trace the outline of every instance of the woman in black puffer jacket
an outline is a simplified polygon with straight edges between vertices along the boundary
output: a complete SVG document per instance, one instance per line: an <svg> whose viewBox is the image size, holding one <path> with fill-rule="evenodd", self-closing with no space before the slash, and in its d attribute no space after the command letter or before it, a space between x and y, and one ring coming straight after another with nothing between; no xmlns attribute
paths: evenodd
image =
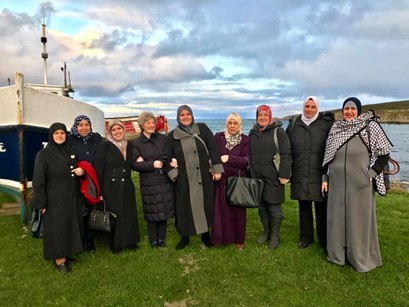
<svg viewBox="0 0 409 307"><path fill-rule="evenodd" d="M321 246L326 247L326 210L327 204L326 199L321 192L321 186L323 170L321 166L324 156L326 142L329 131L334 121L334 116L332 112L324 113L318 112L318 98L309 95L304 102L303 109L303 114L292 118L286 130L290 140L293 160L291 180L291 198L299 201L299 217L300 237L298 245L301 248L307 248L314 240L314 233L312 209L312 203L314 201L317 233L317 236Z"/></svg>

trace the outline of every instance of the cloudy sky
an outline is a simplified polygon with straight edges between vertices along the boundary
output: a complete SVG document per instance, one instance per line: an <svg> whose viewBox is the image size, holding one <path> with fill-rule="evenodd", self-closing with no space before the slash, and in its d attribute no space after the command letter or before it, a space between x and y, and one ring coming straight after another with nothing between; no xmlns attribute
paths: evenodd
<svg viewBox="0 0 409 307"><path fill-rule="evenodd" d="M304 98L310 94L319 97L321 110L338 109L347 96L358 96L364 104L408 99L409 37L409 0L334 0L330 1L312 0L113 0L64 0L42 1L28 0L2 0L0 8L0 27L2 51L0 58L0 86L7 85L7 79L14 80L15 71L23 72L27 83L43 83L40 35L43 12L47 26L48 76L48 84L63 84L63 75L60 68L66 61L75 92L74 98L90 103L102 109L107 116L135 115L147 110L174 118L178 105L190 104L196 118L225 118L230 111L237 111L245 118L254 118L256 107L261 104L270 104L274 115L279 117L300 112Z"/></svg>

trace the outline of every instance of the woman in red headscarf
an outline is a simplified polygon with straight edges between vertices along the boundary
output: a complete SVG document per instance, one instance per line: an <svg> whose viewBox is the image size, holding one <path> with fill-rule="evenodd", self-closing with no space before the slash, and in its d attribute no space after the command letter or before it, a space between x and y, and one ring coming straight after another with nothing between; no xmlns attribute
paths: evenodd
<svg viewBox="0 0 409 307"><path fill-rule="evenodd" d="M264 230L262 236L258 239L258 243L262 244L269 240L269 248L274 249L278 247L279 243L279 233L283 217L281 205L284 201L285 192L284 185L289 180L291 171L291 148L289 138L282 127L282 123L273 119L271 109L266 105L262 105L257 108L256 115L257 124L251 130L249 134L250 138L251 164L254 178L259 178L264 180L264 188L261 202L259 208L259 214ZM280 154L280 164L277 170L273 160L276 154ZM275 143L275 133L278 149Z"/></svg>

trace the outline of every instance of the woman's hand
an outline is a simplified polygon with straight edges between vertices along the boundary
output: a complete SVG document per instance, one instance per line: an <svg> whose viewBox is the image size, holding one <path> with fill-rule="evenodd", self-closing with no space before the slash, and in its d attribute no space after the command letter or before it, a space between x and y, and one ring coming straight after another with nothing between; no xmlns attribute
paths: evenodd
<svg viewBox="0 0 409 307"><path fill-rule="evenodd" d="M144 160L140 155L136 160L136 162L143 162Z"/></svg>
<svg viewBox="0 0 409 307"><path fill-rule="evenodd" d="M284 184L283 185L289 182L289 179L283 178L279 178L280 184Z"/></svg>
<svg viewBox="0 0 409 307"><path fill-rule="evenodd" d="M222 174L220 173L214 173L212 177L213 181L217 181L221 179Z"/></svg>
<svg viewBox="0 0 409 307"><path fill-rule="evenodd" d="M227 163L229 159L229 155L222 155L221 158L221 162L223 163Z"/></svg>
<svg viewBox="0 0 409 307"><path fill-rule="evenodd" d="M178 168L178 166L177 159L173 158L172 159L170 163L170 166L174 168Z"/></svg>
<svg viewBox="0 0 409 307"><path fill-rule="evenodd" d="M321 187L321 191L323 196L326 197L328 192L328 182L324 182L326 181L322 182Z"/></svg>
<svg viewBox="0 0 409 307"><path fill-rule="evenodd" d="M73 169L71 172L75 174L77 176L81 176L85 174L85 171L80 167Z"/></svg>
<svg viewBox="0 0 409 307"><path fill-rule="evenodd" d="M40 209L40 212L43 214L45 214L46 210L46 208L42 208L44 209Z"/></svg>
<svg viewBox="0 0 409 307"><path fill-rule="evenodd" d="M163 162L159 160L155 160L153 166L155 167L153 168L160 169L163 167Z"/></svg>

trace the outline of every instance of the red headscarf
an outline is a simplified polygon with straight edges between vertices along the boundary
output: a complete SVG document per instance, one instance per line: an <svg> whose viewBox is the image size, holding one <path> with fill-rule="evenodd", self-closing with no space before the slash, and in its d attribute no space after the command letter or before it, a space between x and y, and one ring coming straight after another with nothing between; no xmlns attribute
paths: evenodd
<svg viewBox="0 0 409 307"><path fill-rule="evenodd" d="M260 113L260 112L264 111L268 113L269 119L269 123L265 126L261 127L257 122L257 124L259 127L259 131L263 131L265 128L273 123L272 112L270 107L266 105L261 105L257 108L256 113L256 121L258 117Z"/></svg>

